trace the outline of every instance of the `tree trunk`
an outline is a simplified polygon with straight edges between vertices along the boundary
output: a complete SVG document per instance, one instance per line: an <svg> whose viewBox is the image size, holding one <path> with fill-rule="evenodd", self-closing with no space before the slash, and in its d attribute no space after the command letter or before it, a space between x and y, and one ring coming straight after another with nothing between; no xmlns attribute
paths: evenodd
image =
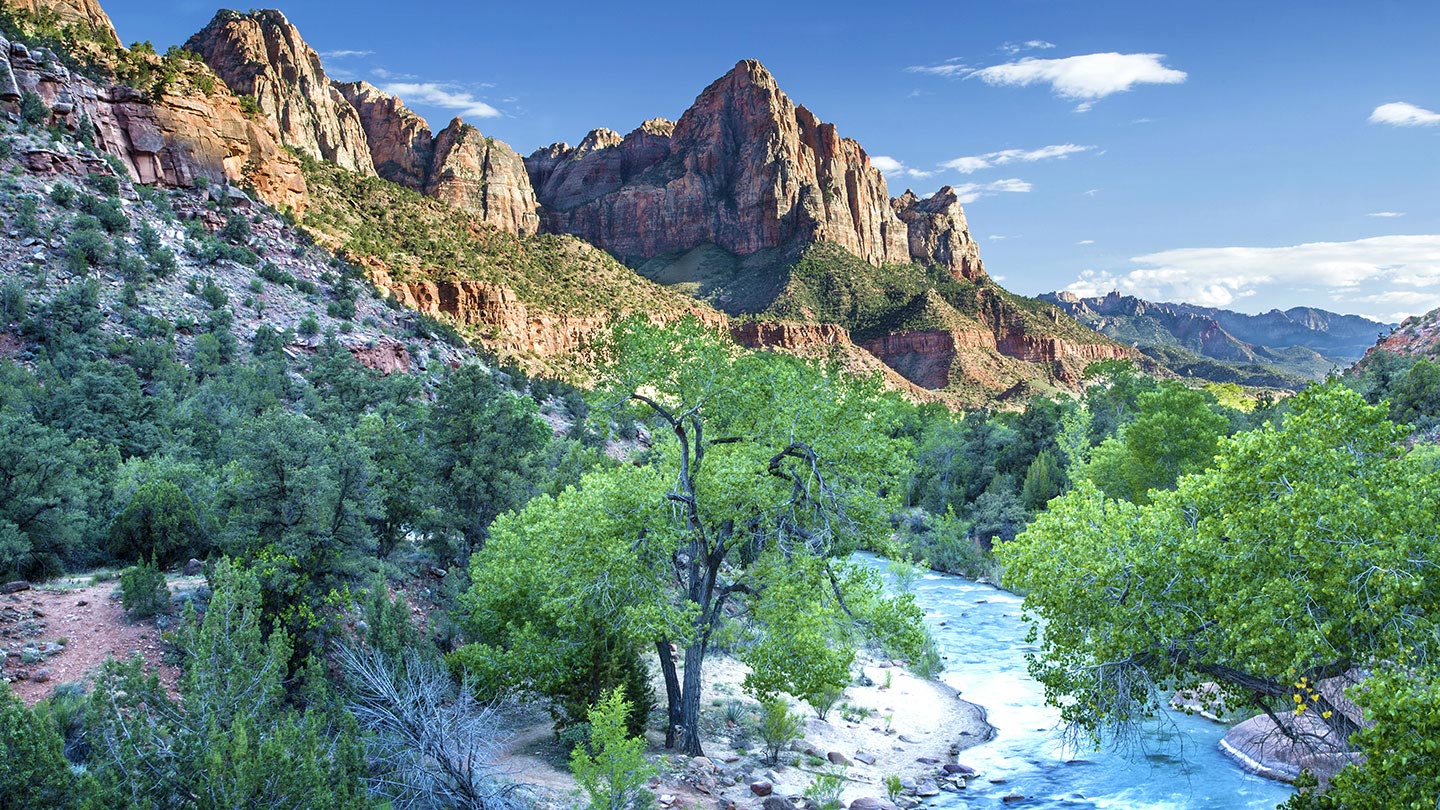
<svg viewBox="0 0 1440 810"><path fill-rule="evenodd" d="M667 703L667 726L665 730L666 748L674 748L676 744L676 729L683 724L681 702L682 694L672 650L671 642L661 640L655 643L665 684Z"/></svg>
<svg viewBox="0 0 1440 810"><path fill-rule="evenodd" d="M684 685L682 695L681 724L683 728L683 752L690 756L704 756L700 739L699 717L701 698L701 680L702 664L705 651L705 641L697 639L686 648L684 667Z"/></svg>

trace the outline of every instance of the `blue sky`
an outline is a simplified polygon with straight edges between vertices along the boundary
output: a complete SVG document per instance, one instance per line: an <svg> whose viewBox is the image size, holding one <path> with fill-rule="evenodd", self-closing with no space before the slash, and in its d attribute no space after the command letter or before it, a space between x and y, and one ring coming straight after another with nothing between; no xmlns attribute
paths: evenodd
<svg viewBox="0 0 1440 810"><path fill-rule="evenodd" d="M1091 295L1115 288L1154 299L1190 301L1254 312L1303 304L1391 319L1440 307L1440 4L1428 0L1353 2L1077 2L1069 0L872 4L775 2L582 4L474 3L295 2L279 5L337 76L391 86L437 128L457 114L524 153L555 141L577 142L595 126L626 132L650 116L677 118L704 86L745 57L764 61L790 96L861 143L889 172L891 193L963 187L971 226L991 273L1016 292L1031 294L1068 287ZM103 0L125 42L181 43L210 19L216 7L205 0Z"/></svg>

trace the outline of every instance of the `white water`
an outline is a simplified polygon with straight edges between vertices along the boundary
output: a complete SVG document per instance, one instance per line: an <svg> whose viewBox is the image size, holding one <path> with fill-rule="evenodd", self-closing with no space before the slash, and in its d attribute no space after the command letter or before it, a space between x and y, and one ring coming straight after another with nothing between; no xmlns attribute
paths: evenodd
<svg viewBox="0 0 1440 810"><path fill-rule="evenodd" d="M1081 750L1066 746L1057 711L1044 704L1042 686L1028 675L1025 653L1035 649L1025 642L1028 627L1021 617L1021 599L1009 592L954 576L926 572L913 586L947 666L942 678L966 699L984 706L997 733L993 740L962 752L958 760L982 772L966 791L956 794L944 793L928 802L926 807L1207 808L1218 810L1273 808L1292 793L1288 786L1247 773L1218 749L1226 727L1202 718L1171 712L1147 726L1135 741L1122 750L1107 746L1096 752L1087 742ZM1001 803L1012 792L1028 797L1022 802ZM992 785L990 778L1006 780Z"/></svg>

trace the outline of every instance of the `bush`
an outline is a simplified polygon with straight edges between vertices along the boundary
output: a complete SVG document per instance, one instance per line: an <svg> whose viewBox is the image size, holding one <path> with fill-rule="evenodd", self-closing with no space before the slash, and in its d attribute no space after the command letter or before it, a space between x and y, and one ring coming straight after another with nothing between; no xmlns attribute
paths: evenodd
<svg viewBox="0 0 1440 810"><path fill-rule="evenodd" d="M298 331L300 335L310 337L319 333L319 323L313 315L307 315L300 320L298 327Z"/></svg>
<svg viewBox="0 0 1440 810"><path fill-rule="evenodd" d="M23 91L19 104L22 121L26 127L40 124L48 118L50 110L41 97L32 91Z"/></svg>
<svg viewBox="0 0 1440 810"><path fill-rule="evenodd" d="M845 780L842 771L828 773L818 773L804 794L811 802L822 810L840 810L844 807L840 798L843 792Z"/></svg>
<svg viewBox="0 0 1440 810"><path fill-rule="evenodd" d="M76 189L71 185L64 182L59 182L50 190L50 197L54 203L68 209L74 205L76 197Z"/></svg>
<svg viewBox="0 0 1440 810"><path fill-rule="evenodd" d="M57 808L75 807L78 802L73 776L63 753L63 741L49 712L44 707L29 710L11 692L8 685L0 682L0 796L15 798L18 806Z"/></svg>
<svg viewBox="0 0 1440 810"><path fill-rule="evenodd" d="M111 234L122 233L128 230L130 226L129 218L122 209L119 201L116 197L102 198L86 195L79 198L79 207L81 211L94 217L104 229Z"/></svg>
<svg viewBox="0 0 1440 810"><path fill-rule="evenodd" d="M758 731L765 745L765 764L773 766L778 764L780 754L789 743L800 736L802 719L799 714L791 712L786 701L777 696L770 696L761 700L760 724Z"/></svg>
<svg viewBox="0 0 1440 810"><path fill-rule="evenodd" d="M218 309L226 305L229 300L228 294L211 279L207 277L200 292L200 297L213 309Z"/></svg>
<svg viewBox="0 0 1440 810"><path fill-rule="evenodd" d="M238 245L246 242L250 237L252 233L249 222L243 214L232 213L220 232L220 238L232 244Z"/></svg>
<svg viewBox="0 0 1440 810"><path fill-rule="evenodd" d="M163 574L152 556L151 560L126 569L122 573L120 579L123 606L130 618L147 618L163 612L168 608L170 599L169 591Z"/></svg>
<svg viewBox="0 0 1440 810"><path fill-rule="evenodd" d="M72 273L81 274L88 272L90 268L104 264L111 258L112 250L109 240L102 234L94 230L85 229L72 232L67 242L65 253L65 265Z"/></svg>
<svg viewBox="0 0 1440 810"><path fill-rule="evenodd" d="M591 733L588 745L578 746L571 753L571 770L588 798L590 810L640 810L652 806L654 798L645 785L655 769L645 758L645 740L640 737L629 737L627 733L627 718L630 713L630 703L625 700L623 690L617 687L609 692L588 714Z"/></svg>

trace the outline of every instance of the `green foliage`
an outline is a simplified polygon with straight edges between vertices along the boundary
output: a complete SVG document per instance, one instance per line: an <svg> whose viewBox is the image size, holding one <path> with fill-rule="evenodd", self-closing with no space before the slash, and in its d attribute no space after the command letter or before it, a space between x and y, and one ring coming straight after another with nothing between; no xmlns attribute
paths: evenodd
<svg viewBox="0 0 1440 810"><path fill-rule="evenodd" d="M303 336L311 337L319 333L319 323L313 315L305 315L300 321L297 328L298 333Z"/></svg>
<svg viewBox="0 0 1440 810"><path fill-rule="evenodd" d="M885 788L887 797L893 804L902 793L904 788L903 782L899 776L894 774L889 774L884 777L883 784Z"/></svg>
<svg viewBox="0 0 1440 810"><path fill-rule="evenodd" d="M1025 507L1033 512L1043 509L1048 501L1060 494L1063 488L1063 479L1059 464L1054 453L1048 449L1041 452L1031 464L1025 475L1021 496L1021 500Z"/></svg>
<svg viewBox="0 0 1440 810"><path fill-rule="evenodd" d="M118 186L109 197L99 197L88 195L79 195L77 208L85 214L94 217L105 231L111 234L125 233L130 227L129 217L124 212L118 199L112 195L118 193ZM114 181L113 177L106 175L98 176Z"/></svg>
<svg viewBox="0 0 1440 810"><path fill-rule="evenodd" d="M118 476L112 503L120 509L109 526L109 549L111 554L121 560L142 560L153 557L166 566L181 562L192 556L205 557L209 547L210 529L202 508L184 486L203 487L202 472L196 465L170 462L166 459L154 459L129 465Z"/></svg>
<svg viewBox="0 0 1440 810"><path fill-rule="evenodd" d="M803 732L803 719L799 714L790 712L788 702L777 696L771 695L760 698L760 718L758 732L765 745L765 763L772 766L779 764L780 753Z"/></svg>
<svg viewBox="0 0 1440 810"><path fill-rule="evenodd" d="M50 110L41 97L32 91L23 91L19 104L22 123L26 126L35 126L44 122L50 116Z"/></svg>
<svg viewBox="0 0 1440 810"><path fill-rule="evenodd" d="M85 465L83 455L61 431L38 423L32 416L0 410L0 484L0 578L44 579L60 574L64 560L80 541L86 526L88 497L81 471Z"/></svg>
<svg viewBox="0 0 1440 810"><path fill-rule="evenodd" d="M576 747L571 754L570 767L587 798L589 810L645 810L653 805L654 797L645 785L655 769L645 757L645 742L643 737L629 737L627 731L627 719L632 710L620 689L613 689L589 711L588 717L591 733L587 744Z"/></svg>
<svg viewBox="0 0 1440 810"><path fill-rule="evenodd" d="M113 253L110 241L100 232L88 229L74 230L67 239L65 251L65 261L67 269L76 274L87 274L90 269L109 262Z"/></svg>
<svg viewBox="0 0 1440 810"><path fill-rule="evenodd" d="M121 572L120 581L123 608L131 618L149 618L166 611L170 603L170 595L163 572L158 568L153 557L149 562L142 562Z"/></svg>
<svg viewBox="0 0 1440 810"><path fill-rule="evenodd" d="M1137 417L1118 436L1108 439L1093 451L1090 461L1072 475L1087 478L1108 495L1138 503L1148 503L1151 491L1171 488L1182 475L1203 469L1211 462L1220 439L1226 434L1230 422L1212 407L1212 399L1207 393L1187 388L1177 383L1168 382L1155 389L1136 396Z"/></svg>
<svg viewBox="0 0 1440 810"><path fill-rule="evenodd" d="M1046 626L1030 668L1067 721L1094 732L1127 726L1157 710L1173 691L1216 681L1228 705L1251 703L1315 714L1344 739L1357 729L1324 695L1299 695L1293 686L1359 669L1376 668L1362 684L1362 700L1373 701L1376 726L1352 738L1387 781L1397 773L1384 763L1434 761L1422 730L1433 714L1433 696L1421 689L1402 689L1386 672L1400 666L1419 684L1432 682L1436 624L1429 606L1440 596L1440 578L1428 560L1434 556L1434 515L1440 507L1440 478L1398 444L1406 432L1387 420L1384 407L1366 405L1359 395L1333 382L1296 395L1282 429L1267 426L1223 441L1212 469L1183 478L1175 492L1154 492L1148 505L1111 500L1087 482L1051 504L1024 535L996 552L1006 566L1006 582L1027 592L1026 613Z"/></svg>
<svg viewBox="0 0 1440 810"><path fill-rule="evenodd" d="M843 793L845 780L843 769L838 768L833 771L817 773L809 786L805 789L805 797L812 802L822 810L840 810L844 807L841 797Z"/></svg>
<svg viewBox="0 0 1440 810"><path fill-rule="evenodd" d="M71 808L79 806L78 786L63 752L63 740L44 705L28 710L6 683L0 683L0 797L8 797L29 806L51 808Z"/></svg>

